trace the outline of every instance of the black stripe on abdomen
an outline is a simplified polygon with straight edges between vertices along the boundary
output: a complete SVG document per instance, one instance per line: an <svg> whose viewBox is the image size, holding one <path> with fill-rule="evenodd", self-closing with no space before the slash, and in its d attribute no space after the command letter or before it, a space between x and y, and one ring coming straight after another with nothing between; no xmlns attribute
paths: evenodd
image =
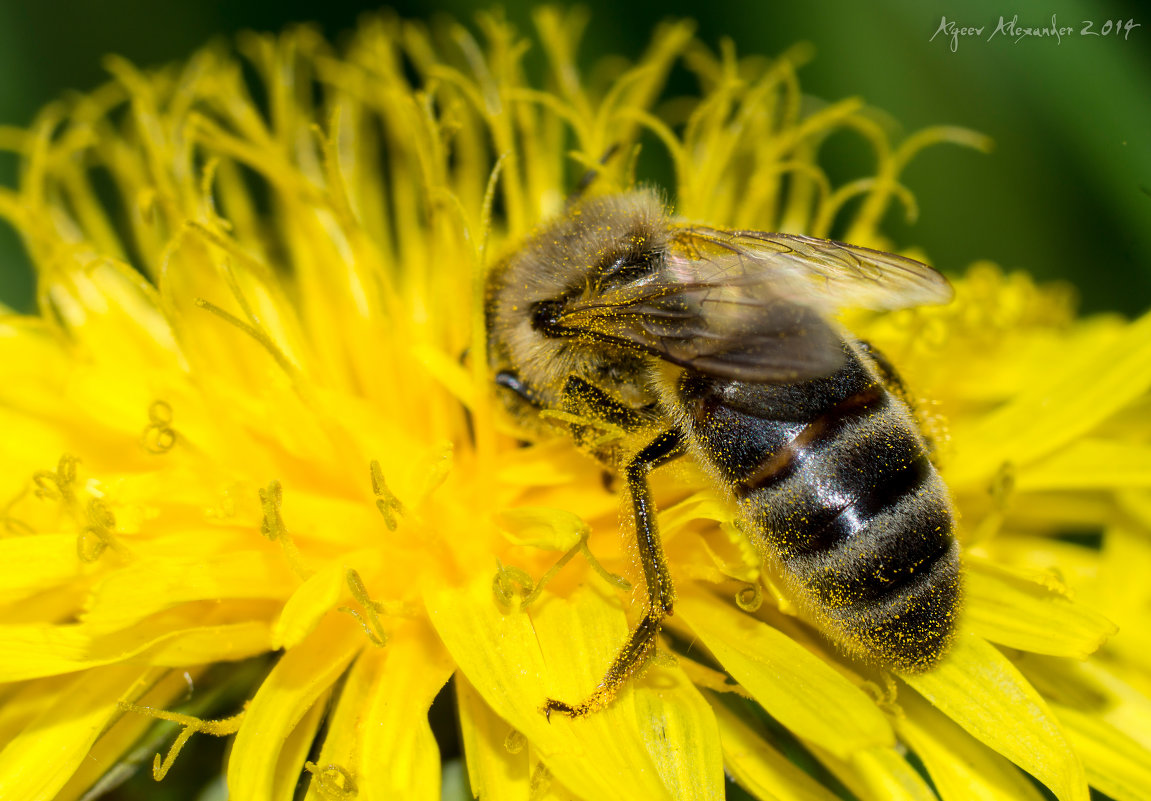
<svg viewBox="0 0 1151 801"><path fill-rule="evenodd" d="M881 473L873 486L865 479L851 487L838 485L833 496L835 500L828 499L820 513L814 515L807 530L793 542L788 554L791 558L807 556L834 550L838 545L859 535L877 516L897 507L903 497L918 490L933 474L934 470L924 452L919 452L910 461L891 472ZM851 497L846 503L839 499L845 496Z"/></svg>
<svg viewBox="0 0 1151 801"><path fill-rule="evenodd" d="M770 488L794 473L797 466L805 457L818 453L828 441L835 437L852 422L884 410L888 403L888 394L878 385L871 385L849 396L802 428L796 436L777 450L760 456L754 470L743 479L734 483L733 490L736 498L742 500L756 492ZM763 425L771 424L764 420Z"/></svg>
<svg viewBox="0 0 1151 801"><path fill-rule="evenodd" d="M925 487L923 491L904 496L888 508L866 520L853 534L820 554L791 560L787 565L815 597L829 609L871 605L898 596L945 557L952 547L952 516L944 494L935 492L933 487Z"/></svg>
<svg viewBox="0 0 1151 801"><path fill-rule="evenodd" d="M780 479L750 493L740 501L740 511L802 585L830 610L871 601L896 591L940 558L950 545L953 523L945 488L926 455L921 441L893 410L851 427L842 427L800 460L803 466Z"/></svg>

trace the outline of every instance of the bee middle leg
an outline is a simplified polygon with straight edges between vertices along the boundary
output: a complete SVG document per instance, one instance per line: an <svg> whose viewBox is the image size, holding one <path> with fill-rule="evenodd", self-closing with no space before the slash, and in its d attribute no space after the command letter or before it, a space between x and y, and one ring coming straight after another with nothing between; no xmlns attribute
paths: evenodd
<svg viewBox="0 0 1151 801"><path fill-rule="evenodd" d="M546 716L556 712L575 718L600 709L610 703L621 687L647 660L655 646L663 618L671 613L675 599L675 591L659 535L655 508L650 496L648 477L650 471L684 454L686 450L682 435L675 429L662 432L628 462L623 472L632 500L638 549L647 592L647 609L641 621L631 632L626 642L609 667L597 688L581 702L574 704L548 698L542 709Z"/></svg>

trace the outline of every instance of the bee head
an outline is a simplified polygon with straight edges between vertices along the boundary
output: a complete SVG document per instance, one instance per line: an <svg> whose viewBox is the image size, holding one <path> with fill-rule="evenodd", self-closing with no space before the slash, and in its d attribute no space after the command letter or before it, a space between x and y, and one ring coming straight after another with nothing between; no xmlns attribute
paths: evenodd
<svg viewBox="0 0 1151 801"><path fill-rule="evenodd" d="M663 205L653 191L639 191L628 194L590 198L579 203L539 230L490 272L485 299L489 363L495 383L513 415L523 419L544 408L559 408L564 382L573 374L623 397L641 395L645 390L632 385L643 382L642 356L626 348L570 335L558 324L568 306L640 278L659 264L668 239L668 226ZM494 379L502 375L515 375L515 381Z"/></svg>

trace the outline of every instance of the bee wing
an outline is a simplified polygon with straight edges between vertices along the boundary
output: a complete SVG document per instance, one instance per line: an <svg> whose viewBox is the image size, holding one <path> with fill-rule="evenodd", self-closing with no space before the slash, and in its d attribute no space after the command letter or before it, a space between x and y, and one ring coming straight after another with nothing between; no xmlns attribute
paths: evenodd
<svg viewBox="0 0 1151 801"><path fill-rule="evenodd" d="M675 235L679 260L701 262L696 271L712 273L711 281L724 274L737 283L752 285L758 282L770 283L775 291L827 314L845 308L863 308L882 311L948 302L954 293L947 279L928 265L903 256L850 244L800 235L751 231L730 231L693 227L678 230Z"/></svg>
<svg viewBox="0 0 1151 801"><path fill-rule="evenodd" d="M753 382L789 382L831 374L844 361L842 338L823 315L848 306L885 310L946 301L952 292L946 279L925 264L892 254L837 242L795 235L696 228L676 229L660 267L622 285L599 289L566 304L553 324L568 336L585 334L639 347L669 362L720 377Z"/></svg>

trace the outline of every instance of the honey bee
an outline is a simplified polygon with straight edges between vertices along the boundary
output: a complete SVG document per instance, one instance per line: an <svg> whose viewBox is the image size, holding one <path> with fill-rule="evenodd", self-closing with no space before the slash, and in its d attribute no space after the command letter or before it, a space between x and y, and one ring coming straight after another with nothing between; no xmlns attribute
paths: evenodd
<svg viewBox="0 0 1151 801"><path fill-rule="evenodd" d="M693 456L734 510L736 520L820 627L844 649L899 670L925 670L940 659L953 637L960 598L959 558L951 502L893 368L880 353L830 321L829 315L846 306L882 310L947 302L952 291L944 276L918 261L871 249L799 235L718 229L673 221L654 192L644 191L580 200L492 270L485 287L488 359L498 394L519 425L541 436L560 428L627 482L648 606L596 689L577 704L548 698L542 710L576 717L606 705L653 651L664 616L671 614L676 595L661 544L647 477L652 469L685 455ZM602 433L595 424L648 438L630 449Z"/></svg>

